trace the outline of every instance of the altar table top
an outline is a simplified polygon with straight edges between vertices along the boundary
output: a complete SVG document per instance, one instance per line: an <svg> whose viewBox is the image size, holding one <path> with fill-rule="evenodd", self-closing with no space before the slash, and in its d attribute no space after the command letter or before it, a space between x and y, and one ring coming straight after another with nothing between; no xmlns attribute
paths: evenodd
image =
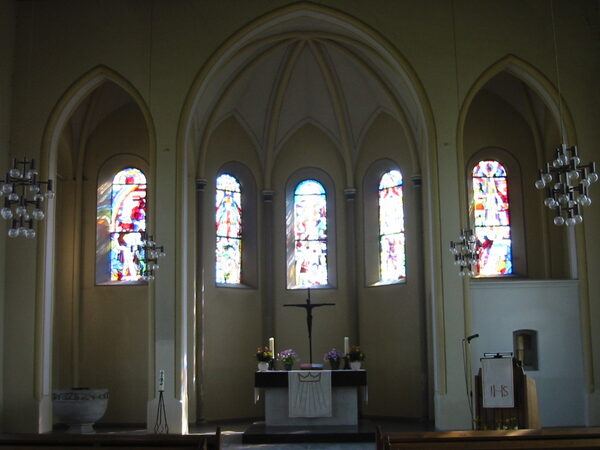
<svg viewBox="0 0 600 450"><path fill-rule="evenodd" d="M331 378L332 386L336 387L341 386L345 387L352 386L367 386L367 370L333 370L331 373ZM288 387L288 371L259 371L255 372L255 388ZM298 372L320 372L313 370L302 370Z"/></svg>

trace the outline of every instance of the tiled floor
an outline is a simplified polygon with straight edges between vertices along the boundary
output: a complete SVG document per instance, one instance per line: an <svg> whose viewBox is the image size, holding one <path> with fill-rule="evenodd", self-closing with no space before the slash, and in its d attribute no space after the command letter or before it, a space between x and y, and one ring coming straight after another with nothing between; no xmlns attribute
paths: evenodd
<svg viewBox="0 0 600 450"><path fill-rule="evenodd" d="M310 449L329 450L375 450L375 442L339 443L307 443L285 444L242 444L242 437L243 433L251 424L251 422L238 422L220 424L222 431L222 442L224 450L253 449L257 449L306 450ZM432 424L412 421L390 420L372 420L371 422L381 426L384 431L429 431L434 429ZM212 424L198 426L193 426L189 432L214 432L216 425Z"/></svg>
<svg viewBox="0 0 600 450"><path fill-rule="evenodd" d="M221 423L211 423L190 426L189 434L200 433L214 433L218 424L222 429L222 446L223 450L255 449L288 450L375 450L375 442L323 443L268 444L242 444L242 434L252 425L252 421L247 421L237 421ZM401 432L420 431L434 431L434 426L429 423L414 421L392 420L382 420L372 419L368 421L373 425L379 425L385 431ZM142 427L137 428L103 427L96 426L96 433L111 433L119 434L124 433L145 434L146 430Z"/></svg>

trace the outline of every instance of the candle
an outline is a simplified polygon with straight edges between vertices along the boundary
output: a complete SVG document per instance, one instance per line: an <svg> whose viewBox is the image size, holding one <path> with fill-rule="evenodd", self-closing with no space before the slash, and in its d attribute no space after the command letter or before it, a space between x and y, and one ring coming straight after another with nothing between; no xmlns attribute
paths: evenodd
<svg viewBox="0 0 600 450"><path fill-rule="evenodd" d="M270 337L269 340L269 350L274 359L275 356L275 344L274 337Z"/></svg>
<svg viewBox="0 0 600 450"><path fill-rule="evenodd" d="M164 392L165 370L160 370L159 373L159 392Z"/></svg>
<svg viewBox="0 0 600 450"><path fill-rule="evenodd" d="M344 337L344 355L347 355L349 352L349 337Z"/></svg>

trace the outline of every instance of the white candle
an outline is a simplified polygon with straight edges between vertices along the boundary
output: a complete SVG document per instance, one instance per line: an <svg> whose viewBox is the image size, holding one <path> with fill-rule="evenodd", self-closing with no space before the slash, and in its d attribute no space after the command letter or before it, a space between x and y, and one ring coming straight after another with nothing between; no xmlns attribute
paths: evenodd
<svg viewBox="0 0 600 450"><path fill-rule="evenodd" d="M275 358L275 342L274 337L270 337L269 340L269 350L273 358Z"/></svg>
<svg viewBox="0 0 600 450"><path fill-rule="evenodd" d="M344 355L347 355L349 352L349 337L344 337Z"/></svg>
<svg viewBox="0 0 600 450"><path fill-rule="evenodd" d="M160 370L159 373L159 392L164 392L165 370Z"/></svg>

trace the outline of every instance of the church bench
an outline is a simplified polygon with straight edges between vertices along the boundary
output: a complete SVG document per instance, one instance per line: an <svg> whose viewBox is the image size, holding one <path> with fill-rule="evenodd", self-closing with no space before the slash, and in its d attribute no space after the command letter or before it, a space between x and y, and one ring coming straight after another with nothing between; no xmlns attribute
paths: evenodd
<svg viewBox="0 0 600 450"><path fill-rule="evenodd" d="M510 449L551 449L555 450L566 449L600 449L600 428L567 428L471 431L421 432L385 433L378 426L376 436L377 450L408 449L452 449L456 450L461 449L501 450Z"/></svg>
<svg viewBox="0 0 600 450"><path fill-rule="evenodd" d="M0 448L8 448L22 450L49 448L61 449L65 448L70 450L103 447L111 448L112 450L123 449L154 449L179 450L186 449L209 450L221 450L221 432L219 426L214 434L190 434L186 435L168 434L113 434L105 433L82 435L60 434L56 433L42 434L0 434Z"/></svg>

